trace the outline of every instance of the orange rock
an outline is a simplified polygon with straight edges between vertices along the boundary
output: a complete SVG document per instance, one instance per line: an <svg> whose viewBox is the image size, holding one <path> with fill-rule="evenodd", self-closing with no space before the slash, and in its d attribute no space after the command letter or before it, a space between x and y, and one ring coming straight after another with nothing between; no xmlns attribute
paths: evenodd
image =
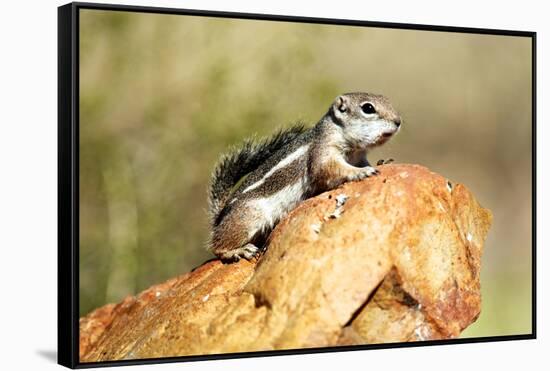
<svg viewBox="0 0 550 371"><path fill-rule="evenodd" d="M469 191L460 184L453 185L444 178L421 166L392 164L379 167L382 174L359 182L352 182L303 202L282 221L271 234L267 251L258 261L227 264L214 260L189 273L152 288L115 306L111 304L96 310L80 320L80 354L82 362L282 349L373 343L412 341L455 337L478 317L481 308L479 278L482 247L492 219L490 212L480 206Z"/></svg>

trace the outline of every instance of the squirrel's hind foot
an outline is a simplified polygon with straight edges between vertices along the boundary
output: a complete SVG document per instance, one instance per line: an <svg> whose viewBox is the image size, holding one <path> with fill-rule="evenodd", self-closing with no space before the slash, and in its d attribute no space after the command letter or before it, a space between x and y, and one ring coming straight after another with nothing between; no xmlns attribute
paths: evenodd
<svg viewBox="0 0 550 371"><path fill-rule="evenodd" d="M236 262L243 258L250 260L257 256L260 252L260 248L251 243L247 243L247 244L239 248L233 249L220 254L220 258L223 260L233 261Z"/></svg>

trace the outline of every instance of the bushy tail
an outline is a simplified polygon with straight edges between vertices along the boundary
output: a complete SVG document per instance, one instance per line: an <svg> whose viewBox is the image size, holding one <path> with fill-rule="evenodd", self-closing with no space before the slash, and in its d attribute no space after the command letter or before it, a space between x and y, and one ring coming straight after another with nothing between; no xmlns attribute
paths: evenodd
<svg viewBox="0 0 550 371"><path fill-rule="evenodd" d="M302 123L286 129L281 129L275 134L268 138L258 140L250 139L245 140L243 144L234 148L227 153L223 155L217 164L212 175L208 196L210 220L213 226L219 214L223 208L232 189L243 177L256 169L278 150L290 143L300 135L307 130Z"/></svg>

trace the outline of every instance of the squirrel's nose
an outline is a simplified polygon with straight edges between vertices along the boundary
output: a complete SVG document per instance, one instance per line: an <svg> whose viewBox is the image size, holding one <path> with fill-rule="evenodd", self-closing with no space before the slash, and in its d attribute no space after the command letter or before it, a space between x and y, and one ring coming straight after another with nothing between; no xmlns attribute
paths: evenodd
<svg viewBox="0 0 550 371"><path fill-rule="evenodd" d="M401 124L401 118L399 117L395 120L394 121L395 124L398 128Z"/></svg>

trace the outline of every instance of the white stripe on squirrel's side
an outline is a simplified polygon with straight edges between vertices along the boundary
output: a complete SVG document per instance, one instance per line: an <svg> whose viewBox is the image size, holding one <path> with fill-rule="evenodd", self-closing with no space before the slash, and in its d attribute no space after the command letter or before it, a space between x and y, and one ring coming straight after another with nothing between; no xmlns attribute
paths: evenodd
<svg viewBox="0 0 550 371"><path fill-rule="evenodd" d="M260 180L243 190L243 194L256 188L260 186L272 175L277 171L287 166L297 159L304 155L308 151L309 145L305 145L300 147L283 159L278 163L263 176Z"/></svg>

